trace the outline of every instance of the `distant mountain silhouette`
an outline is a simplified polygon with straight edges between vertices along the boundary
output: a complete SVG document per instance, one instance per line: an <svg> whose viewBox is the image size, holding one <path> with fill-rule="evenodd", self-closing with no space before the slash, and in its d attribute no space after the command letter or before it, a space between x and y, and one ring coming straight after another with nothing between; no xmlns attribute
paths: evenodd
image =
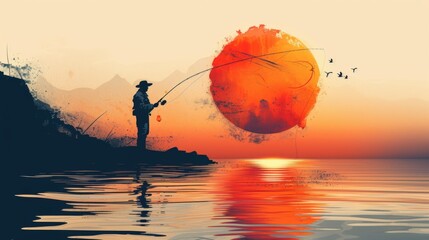
<svg viewBox="0 0 429 240"><path fill-rule="evenodd" d="M117 75L112 78L112 79L95 89L83 88L74 89L69 91L59 89L55 87L42 77L31 86L36 93L37 97L44 101L48 102L63 112L63 116L65 120L75 126L79 126L83 128L88 125L103 112L107 111L106 116L100 119L88 133L97 137L106 136L108 132L115 126L116 131L126 130L118 133L122 136L133 136L133 133L127 134L127 129L134 128L134 123L130 120L132 119L131 108L132 108L131 101L135 88L124 79Z"/></svg>
<svg viewBox="0 0 429 240"><path fill-rule="evenodd" d="M0 155L9 167L14 167L16 171L20 169L36 167L46 168L54 166L65 167L87 164L95 164L102 169L108 163L115 164L119 162L126 164L135 164L139 162L154 163L183 164L205 164L214 163L205 156L199 155L194 151L190 153L173 148L165 152L153 151L141 151L134 147L120 148L113 148L104 141L87 135L65 122L59 117L60 113L42 101L33 98L24 80L7 76L0 72L0 144L2 148ZM122 80L116 79L113 83L118 83Z"/></svg>
<svg viewBox="0 0 429 240"><path fill-rule="evenodd" d="M145 77L138 79L131 83L116 74L113 78L98 87L94 89L86 88L79 88L71 90L64 90L57 88L42 77L30 85L31 88L39 99L49 103L54 107L60 110L65 121L76 127L84 128L88 125L103 112L108 112L101 118L88 130L88 134L101 138L105 138L113 128L112 145L123 145L130 142L133 146L132 140L136 135L135 118L132 114L132 98L137 89L135 86ZM161 81L155 81L158 79L146 79L154 84L149 90L149 95L152 102L157 100L176 84L188 76L180 71L175 71ZM189 72L198 72L203 68L207 68L211 66L211 58L205 58L198 61L190 67ZM179 106L174 107L169 107L165 115L174 116L190 106L184 106L179 102ZM198 91L193 91L193 96L201 98L207 97L207 89L197 84ZM188 86L185 84L170 95L168 100L174 99L177 96ZM186 84L193 84L191 80Z"/></svg>

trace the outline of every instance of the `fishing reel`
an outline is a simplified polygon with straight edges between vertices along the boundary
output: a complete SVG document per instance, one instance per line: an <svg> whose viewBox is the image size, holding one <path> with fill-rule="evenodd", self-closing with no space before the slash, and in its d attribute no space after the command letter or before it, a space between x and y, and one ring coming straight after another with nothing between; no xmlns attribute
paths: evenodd
<svg viewBox="0 0 429 240"><path fill-rule="evenodd" d="M154 104L154 107L158 107L159 104L164 105L168 102L165 100L161 100L163 101L159 101Z"/></svg>

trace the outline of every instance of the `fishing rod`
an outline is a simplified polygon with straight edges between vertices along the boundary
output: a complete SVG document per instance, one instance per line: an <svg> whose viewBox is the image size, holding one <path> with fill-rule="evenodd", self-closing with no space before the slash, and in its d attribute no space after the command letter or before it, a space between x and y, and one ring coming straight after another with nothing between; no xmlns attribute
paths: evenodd
<svg viewBox="0 0 429 240"><path fill-rule="evenodd" d="M181 81L170 89L170 90L161 97L156 103L157 104L165 105L166 104L166 100L164 100L164 98L179 86L188 80L194 77L209 71L215 69L226 66L245 61L250 60L257 58L262 58L262 57L275 55L287 53L292 52L302 51L315 50L325 50L322 48L302 48L304 49L299 49L289 50L258 55L251 55L248 57L233 61L222 64L205 69L190 76ZM307 81L307 82L300 86L293 88L299 88L305 86L310 81ZM311 79L312 75L310 78Z"/></svg>

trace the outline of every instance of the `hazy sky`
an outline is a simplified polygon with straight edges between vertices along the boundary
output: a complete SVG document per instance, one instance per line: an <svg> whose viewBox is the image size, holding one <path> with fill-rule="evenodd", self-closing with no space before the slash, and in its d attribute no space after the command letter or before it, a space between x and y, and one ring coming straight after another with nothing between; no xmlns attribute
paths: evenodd
<svg viewBox="0 0 429 240"><path fill-rule="evenodd" d="M258 144L233 140L226 120L220 116L208 123L207 117L217 109L213 105L203 108L191 104L200 98L211 99L206 92L210 80L205 76L174 103L170 95L168 107L156 110L155 114L161 114L164 120L160 123L153 121L151 136L162 137L175 136L173 145L185 149L193 149L217 157L264 156L297 156L320 157L343 156L355 157L370 156L426 156L429 131L429 14L429 0L390 0L368 1L359 0L251 1L68 1L0 0L2 30L0 34L0 62L6 62L6 46L9 46L10 61L15 64L31 63L42 71L42 75L55 86L62 89L71 89L85 87L95 88L108 81L118 74L129 82L144 79L155 82L163 80L177 70L184 72L174 74L182 79L205 68L210 61L226 42L226 38L236 37L236 30L246 31L251 26L263 24L268 28L279 29L298 38L310 48L323 48L323 51L313 51L323 77L323 71L343 71L350 74L350 67L358 67L357 73L347 80L334 77L320 79L320 92L317 104L309 116L308 127L301 131L287 131L268 137L269 141ZM112 88L112 94L122 105L117 117L118 130L128 131L131 136L135 135L134 119L130 112L131 97ZM72 96L80 100L70 103L61 93L57 100L47 99L66 111L71 105L87 114L86 120L93 120L101 109L86 107L81 104L83 96ZM116 115L112 108L103 124L108 132ZM168 81L152 87L159 92L163 91L159 86L166 86L175 77L170 77ZM194 132L195 128L205 132L203 137ZM326 63L328 58L334 58L334 64ZM204 57L205 64L196 63Z"/></svg>
<svg viewBox="0 0 429 240"><path fill-rule="evenodd" d="M20 63L28 61L40 67L45 77L58 88L69 89L84 87L96 87L118 74L131 82L144 78L154 81L161 80L177 69L185 72L189 66L201 58L215 55L225 42L225 37L234 37L236 29L246 31L249 26L264 24L268 27L280 29L299 38L310 47L320 47L326 50L315 53L323 72L325 59L332 57L336 60L335 68L339 70L355 66L359 68L358 80L350 84L361 92L383 98L419 98L429 100L429 75L427 69L429 65L429 1L421 0L347 1L220 1L66 1L1 0L2 10L0 16L2 27L0 42L0 62L6 62L6 45L9 45L10 57L20 57Z"/></svg>

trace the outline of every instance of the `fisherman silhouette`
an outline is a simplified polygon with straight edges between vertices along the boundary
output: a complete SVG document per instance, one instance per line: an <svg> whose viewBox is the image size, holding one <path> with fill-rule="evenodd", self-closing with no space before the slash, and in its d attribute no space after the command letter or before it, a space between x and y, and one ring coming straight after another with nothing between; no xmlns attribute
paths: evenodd
<svg viewBox="0 0 429 240"><path fill-rule="evenodd" d="M137 147L142 150L146 150L146 139L149 132L149 119L150 113L154 108L158 107L158 102L154 104L151 104L147 93L149 87L153 83L148 83L145 79L135 86L139 89L138 90L133 97L133 115L136 116L136 121L138 133L137 136Z"/></svg>

